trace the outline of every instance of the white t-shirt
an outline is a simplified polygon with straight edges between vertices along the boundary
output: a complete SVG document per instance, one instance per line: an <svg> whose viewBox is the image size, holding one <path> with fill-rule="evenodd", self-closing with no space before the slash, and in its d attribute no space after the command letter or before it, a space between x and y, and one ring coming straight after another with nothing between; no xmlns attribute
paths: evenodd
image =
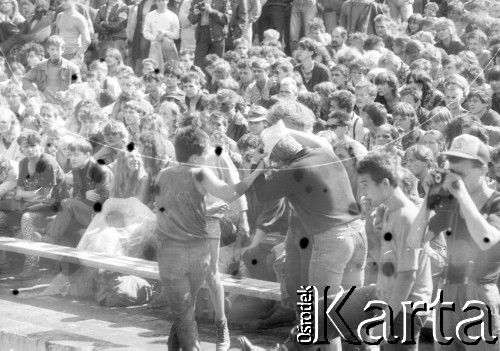
<svg viewBox="0 0 500 351"><path fill-rule="evenodd" d="M152 41L152 42L157 41L156 37L160 31L167 31L168 37L173 40L178 39L180 32L180 27L179 20L176 14L168 10L162 13L160 13L156 10L147 14L144 24L143 34L146 39Z"/></svg>

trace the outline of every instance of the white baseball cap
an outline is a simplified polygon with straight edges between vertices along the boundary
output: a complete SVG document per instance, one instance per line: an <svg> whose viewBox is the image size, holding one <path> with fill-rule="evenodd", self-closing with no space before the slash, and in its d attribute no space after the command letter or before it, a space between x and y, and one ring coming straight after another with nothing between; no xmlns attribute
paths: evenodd
<svg viewBox="0 0 500 351"><path fill-rule="evenodd" d="M474 160L478 160L484 164L484 165L488 165L490 159L490 155L488 147L480 140L476 137L468 134L464 134L458 136L454 138L451 146L449 150L442 153L445 155Z"/></svg>

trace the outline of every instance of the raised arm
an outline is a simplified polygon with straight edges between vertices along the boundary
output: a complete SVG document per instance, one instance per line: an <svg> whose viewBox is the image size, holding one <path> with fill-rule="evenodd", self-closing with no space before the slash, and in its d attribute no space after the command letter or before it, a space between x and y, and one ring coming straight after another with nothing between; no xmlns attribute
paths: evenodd
<svg viewBox="0 0 500 351"><path fill-rule="evenodd" d="M256 170L246 177L239 183L232 185L226 183L222 181L215 175L211 169L205 167L195 170L194 178L206 192L227 202L233 202L244 194L249 188L255 179L262 173L263 163L261 162Z"/></svg>

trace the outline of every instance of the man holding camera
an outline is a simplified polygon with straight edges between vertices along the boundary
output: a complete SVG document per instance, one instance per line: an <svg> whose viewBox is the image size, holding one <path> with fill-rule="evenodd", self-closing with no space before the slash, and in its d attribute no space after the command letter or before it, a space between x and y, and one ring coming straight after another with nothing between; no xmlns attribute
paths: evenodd
<svg viewBox="0 0 500 351"><path fill-rule="evenodd" d="M448 311L438 316L435 322L441 328L442 334L437 336L436 349L467 350L473 348L479 350L500 350L499 340L493 344L487 342L500 335L499 309L500 299L497 283L500 273L500 193L488 187L486 179L490 157L488 147L473 135L460 135L454 139L451 148L446 153L449 163L449 172L432 172L423 183L427 195L419 213L415 220L408 238L409 247L419 248L442 232L446 232L447 250L447 264L444 270L439 288L443 290L443 301L452 301L456 304L454 311ZM460 322L473 317L486 321L484 325L478 323L470 328L460 328ZM466 312L462 312L466 304L472 300L481 301L485 306L481 312L475 308ZM468 345L474 336L480 336L478 345ZM443 345L445 338L454 338L449 345ZM430 219L431 208L437 213ZM441 194L441 201L436 201L436 194Z"/></svg>
<svg viewBox="0 0 500 351"><path fill-rule="evenodd" d="M205 68L205 57L209 54L216 54L222 58L224 51L225 41L228 31L228 25L232 15L231 4L230 0L193 0L189 12L188 19L193 25L198 24L195 35L196 39L196 44L194 64L201 68Z"/></svg>

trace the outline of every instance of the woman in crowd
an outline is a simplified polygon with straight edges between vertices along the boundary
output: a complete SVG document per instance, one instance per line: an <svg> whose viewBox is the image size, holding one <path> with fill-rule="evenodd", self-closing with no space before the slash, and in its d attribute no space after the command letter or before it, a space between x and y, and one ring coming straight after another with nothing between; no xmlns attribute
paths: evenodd
<svg viewBox="0 0 500 351"><path fill-rule="evenodd" d="M105 60L108 70L107 75L110 77L114 77L118 76L118 73L124 65L124 64L123 58L119 50L115 48L110 48L106 50L105 56Z"/></svg>
<svg viewBox="0 0 500 351"><path fill-rule="evenodd" d="M435 24L434 28L435 28L437 35L438 42L435 46L442 49L449 55L456 55L465 50L465 46L460 40L457 35L455 25L453 21L449 19L445 18L439 18Z"/></svg>
<svg viewBox="0 0 500 351"><path fill-rule="evenodd" d="M148 174L145 169L141 155L138 150L134 149L130 151L126 150L121 150L118 154L116 164L113 170L114 176L110 196L112 198L124 198L135 197L145 204L148 204L150 197L150 179Z"/></svg>
<svg viewBox="0 0 500 351"><path fill-rule="evenodd" d="M423 133L418 124L418 119L415 110L409 103L401 102L394 106L394 108L392 112L394 125L399 131L402 136L401 141L402 146L403 150L405 150L412 146L416 144Z"/></svg>
<svg viewBox="0 0 500 351"><path fill-rule="evenodd" d="M168 151L167 147L159 133L153 132L146 132L140 135L137 147L142 156L143 160L144 166L151 180L151 185L153 185L159 172L168 165L170 159L167 153Z"/></svg>
<svg viewBox="0 0 500 351"><path fill-rule="evenodd" d="M444 95L440 91L432 89L432 79L428 73L422 70L416 70L411 72L407 77L406 83L416 89L422 93L421 106L426 109L430 111L434 108L438 106L444 106Z"/></svg>
<svg viewBox="0 0 500 351"><path fill-rule="evenodd" d="M408 19L407 24L408 22L408 26L406 31L408 35L413 35L417 33L422 30L422 22L423 18L421 14L419 13L413 13Z"/></svg>
<svg viewBox="0 0 500 351"><path fill-rule="evenodd" d="M171 159L175 159L175 151L174 147L172 143L169 139L169 130L160 115L156 114L148 114L140 120L139 127L140 136L147 133L152 133L157 134L161 141L164 145L167 151L167 156Z"/></svg>
<svg viewBox="0 0 500 351"><path fill-rule="evenodd" d="M378 75L375 78L374 83L377 88L377 96L374 102L378 102L385 106L389 114L393 112L392 111L395 106L400 100L398 92L398 80L395 74L389 71L378 73Z"/></svg>
<svg viewBox="0 0 500 351"><path fill-rule="evenodd" d="M0 12L5 15L8 16L11 21L21 29L22 29L25 22L26 21L19 11L19 6L17 1L15 0L2 0L0 3Z"/></svg>
<svg viewBox="0 0 500 351"><path fill-rule="evenodd" d="M44 43L48 38L50 36L52 24L52 19L48 12L48 9L40 5L35 5L29 0L21 0L21 12L26 19L22 30L23 40L26 42Z"/></svg>

